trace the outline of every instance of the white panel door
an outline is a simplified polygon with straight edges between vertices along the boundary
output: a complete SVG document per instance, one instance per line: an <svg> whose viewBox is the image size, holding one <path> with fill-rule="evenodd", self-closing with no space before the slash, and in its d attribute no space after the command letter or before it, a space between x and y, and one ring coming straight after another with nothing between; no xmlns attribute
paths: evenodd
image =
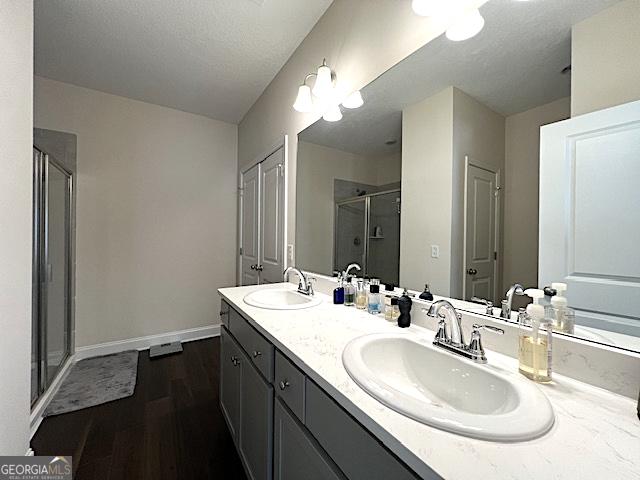
<svg viewBox="0 0 640 480"><path fill-rule="evenodd" d="M467 171L466 213L465 278L465 296L466 301L475 296L494 302L495 270L495 244L496 200L496 173L469 164Z"/></svg>
<svg viewBox="0 0 640 480"><path fill-rule="evenodd" d="M284 268L284 162L284 148L280 148L260 164L260 243L260 267L261 283L274 283L283 281L282 275Z"/></svg>
<svg viewBox="0 0 640 480"><path fill-rule="evenodd" d="M568 298L570 305L577 309L577 322L623 332L640 334L640 203L640 101L588 114L544 127L541 132L540 185L540 236L539 271L541 286L556 281L565 281L568 285Z"/></svg>
<svg viewBox="0 0 640 480"><path fill-rule="evenodd" d="M252 285L260 283L259 272L258 268L260 251L259 250L260 245L259 232L259 209L260 187L259 170L260 166L256 165L246 172L242 174L241 221L241 277L240 281L241 285Z"/></svg>

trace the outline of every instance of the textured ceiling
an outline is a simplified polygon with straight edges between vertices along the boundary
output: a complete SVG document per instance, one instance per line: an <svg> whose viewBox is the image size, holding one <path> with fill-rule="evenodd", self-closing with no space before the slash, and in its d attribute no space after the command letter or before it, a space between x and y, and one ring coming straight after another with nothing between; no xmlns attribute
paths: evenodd
<svg viewBox="0 0 640 480"><path fill-rule="evenodd" d="M35 73L52 79L198 114L237 124L333 1L331 0L35 0Z"/></svg>
<svg viewBox="0 0 640 480"><path fill-rule="evenodd" d="M617 0L534 0L526 2L511 0L491 0L480 9L486 21L484 30L477 36L465 42L455 43L442 36L429 43L394 67L363 89L365 105L358 110L344 111L343 121L330 123L320 120L300 134L301 140L332 147L358 154L380 154L400 151L402 109L426 98L451 85L457 87L505 117L570 95L570 75L561 75L561 70L571 63L571 26L613 4ZM388 147L384 141L397 138L398 143Z"/></svg>

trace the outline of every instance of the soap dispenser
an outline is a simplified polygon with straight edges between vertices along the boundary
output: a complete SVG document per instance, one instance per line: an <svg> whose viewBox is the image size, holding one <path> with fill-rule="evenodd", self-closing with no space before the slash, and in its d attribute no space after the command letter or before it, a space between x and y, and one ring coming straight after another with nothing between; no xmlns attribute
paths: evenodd
<svg viewBox="0 0 640 480"><path fill-rule="evenodd" d="M430 291L429 286L430 285L426 284L424 290L419 296L420 299L429 301L433 301L435 299Z"/></svg>
<svg viewBox="0 0 640 480"><path fill-rule="evenodd" d="M533 302L527 306L525 315L519 315L519 372L528 378L537 382L551 382L552 338L552 324L545 316L545 308L539 303L544 296L544 291L537 289L528 289L523 293L532 298Z"/></svg>
<svg viewBox="0 0 640 480"><path fill-rule="evenodd" d="M568 307L568 302L566 297L567 285L566 283L552 283L551 287L556 291L556 295L551 297L550 304L551 304L549 316L553 319L553 326L554 330L565 333L574 334L575 315L574 311Z"/></svg>
<svg viewBox="0 0 640 480"><path fill-rule="evenodd" d="M338 286L334 289L333 294L333 303L336 304L344 304L345 300L345 290L343 284L343 279L342 274L338 274Z"/></svg>

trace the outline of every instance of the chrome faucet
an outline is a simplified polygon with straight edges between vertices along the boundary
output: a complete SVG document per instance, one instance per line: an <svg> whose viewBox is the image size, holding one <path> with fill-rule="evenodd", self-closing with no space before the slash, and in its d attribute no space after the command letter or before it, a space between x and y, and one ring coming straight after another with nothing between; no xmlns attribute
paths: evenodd
<svg viewBox="0 0 640 480"><path fill-rule="evenodd" d="M361 271L361 268L359 264L357 263L352 263L348 265L345 270L344 273L345 278L350 275L349 274L350 270L355 268L357 272L358 271Z"/></svg>
<svg viewBox="0 0 640 480"><path fill-rule="evenodd" d="M284 281L288 282L290 272L293 272L297 274L299 278L298 292L311 297L314 293L312 283L312 279L306 277L304 273L296 267L290 266L283 272Z"/></svg>
<svg viewBox="0 0 640 480"><path fill-rule="evenodd" d="M512 285L506 293L506 299L502 301L501 306L501 312L500 317L509 320L511 319L512 304L514 293L515 295L524 296L524 287L517 283Z"/></svg>
<svg viewBox="0 0 640 480"><path fill-rule="evenodd" d="M462 315L456 311L455 307L448 300L439 300L431 304L429 309L423 308L422 310L429 316L439 319L437 332L433 344L448 351L470 359L477 363L486 363L487 361L481 340L480 330L484 329L501 335L504 334L504 330L488 325L482 325L474 324L469 345L464 344L462 327L461 323ZM449 317L439 311L443 309L450 313ZM447 318L451 326L449 331L447 328Z"/></svg>
<svg viewBox="0 0 640 480"><path fill-rule="evenodd" d="M474 296L469 299L473 302L482 304L486 306L486 308L485 313L488 315L492 315L493 317L493 304L491 301L481 298Z"/></svg>

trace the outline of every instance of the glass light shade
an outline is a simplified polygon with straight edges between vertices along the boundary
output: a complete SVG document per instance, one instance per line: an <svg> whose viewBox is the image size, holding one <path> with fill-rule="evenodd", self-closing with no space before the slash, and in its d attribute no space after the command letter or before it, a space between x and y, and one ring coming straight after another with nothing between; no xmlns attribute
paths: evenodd
<svg viewBox="0 0 640 480"><path fill-rule="evenodd" d="M456 41L462 41L471 38L479 33L483 29L485 22L478 9L472 9L456 19L449 27L446 31L446 36L449 40Z"/></svg>
<svg viewBox="0 0 640 480"><path fill-rule="evenodd" d="M325 65L321 65L318 69L314 87L313 89L313 93L316 97L321 98L325 98L329 96L332 92L333 88L331 69Z"/></svg>
<svg viewBox="0 0 640 480"><path fill-rule="evenodd" d="M449 5L450 1L444 0L412 0L412 7L415 14L422 16L429 17L433 17L440 16L446 13L450 9Z"/></svg>
<svg viewBox="0 0 640 480"><path fill-rule="evenodd" d="M311 90L309 86L305 85L300 85L298 92L293 108L297 111L301 113L309 113L313 111L314 107L311 95Z"/></svg>
<svg viewBox="0 0 640 480"><path fill-rule="evenodd" d="M331 122L335 122L341 120L343 116L338 104L333 104L324 113L322 118L326 121Z"/></svg>
<svg viewBox="0 0 640 480"><path fill-rule="evenodd" d="M351 93L341 104L346 108L351 109L355 109L361 107L364 103L360 90L358 90Z"/></svg>

